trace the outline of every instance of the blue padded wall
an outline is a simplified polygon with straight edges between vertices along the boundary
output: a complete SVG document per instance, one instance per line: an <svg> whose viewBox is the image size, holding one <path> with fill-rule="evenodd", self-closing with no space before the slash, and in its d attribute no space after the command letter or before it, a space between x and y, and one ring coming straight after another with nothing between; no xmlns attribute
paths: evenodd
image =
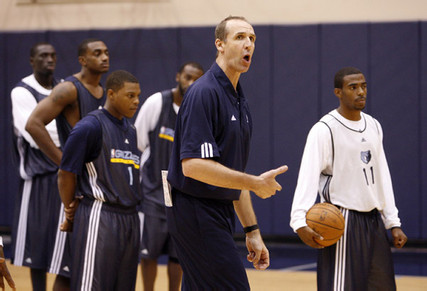
<svg viewBox="0 0 427 291"><path fill-rule="evenodd" d="M384 132L384 144L394 185L396 200L405 231L411 239L427 239L427 115L423 113L427 108L427 22L393 23L318 24L310 25L263 25L254 27L257 35L256 48L251 69L240 77L243 89L249 101L255 124L248 173L258 174L286 163L290 170L278 178L284 189L271 199L263 200L253 196L253 202L263 233L271 235L295 236L289 225L289 216L301 158L307 134L313 124L324 114L338 106L338 100L333 94L333 75L342 66L356 66L364 72L368 82L368 98L366 112L377 118L382 124ZM95 37L104 40L110 51L111 70L122 69L130 71L140 79L142 90L141 103L150 95L158 91L175 86L175 73L183 62L196 61L208 69L215 59L214 27L180 27L175 28L23 32L0 32L0 96L1 100L0 153L5 159L0 165L0 184L4 185L0 190L0 226L11 226L14 197L18 191L16 172L10 158L10 91L19 79L31 73L29 62L29 47L37 41L49 41L56 47L58 58L56 75L63 78L80 70L77 58L77 46L84 38Z"/></svg>

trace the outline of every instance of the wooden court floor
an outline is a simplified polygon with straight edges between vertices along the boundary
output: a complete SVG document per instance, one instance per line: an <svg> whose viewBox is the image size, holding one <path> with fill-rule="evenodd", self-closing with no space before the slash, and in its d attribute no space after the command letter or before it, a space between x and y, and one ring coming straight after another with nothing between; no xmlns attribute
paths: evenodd
<svg viewBox="0 0 427 291"><path fill-rule="evenodd" d="M258 291L307 291L316 290L316 276L315 272L288 272L276 270L257 271L253 269L247 269L251 290ZM427 290L427 277L403 276L398 276L396 280L398 291L418 291ZM8 262L9 269L16 283L17 291L32 291L29 274L29 269L25 267L17 267L12 265ZM158 276L156 282L156 291L164 291L168 290L167 286L166 267L163 265L159 265ZM140 270L139 269L138 274L136 290L142 291L142 282ZM48 290L52 290L54 275L48 274ZM7 285L6 290L11 290Z"/></svg>

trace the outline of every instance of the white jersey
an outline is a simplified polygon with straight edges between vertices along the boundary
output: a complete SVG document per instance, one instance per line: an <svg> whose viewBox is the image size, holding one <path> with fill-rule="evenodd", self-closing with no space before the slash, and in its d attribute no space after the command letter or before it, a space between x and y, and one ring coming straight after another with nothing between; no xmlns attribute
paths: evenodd
<svg viewBox="0 0 427 291"><path fill-rule="evenodd" d="M162 107L162 96L161 92L157 92L147 98L147 99L141 107L136 119L135 118L134 126L136 127L138 135L137 134L138 142L138 148L143 154L141 161L141 167L148 158L150 153L149 148L150 147L149 140L149 133L154 130L158 122L161 113ZM178 113L180 107L175 103L173 103L174 112Z"/></svg>
<svg viewBox="0 0 427 291"><path fill-rule="evenodd" d="M38 148L38 146L33 139L29 133L25 130L25 126L30 115L37 105L37 101L30 91L23 87L18 86L14 88L11 92L12 111L14 127L16 132L18 136L23 136L26 141L34 148ZM46 96L50 94L52 90L51 89L47 89L40 85L36 79L35 80L34 74L32 74L22 79L22 81L34 89L41 94ZM47 126L46 124L46 129L57 147L59 147L59 140L56 125L56 121L52 120Z"/></svg>
<svg viewBox="0 0 427 291"><path fill-rule="evenodd" d="M295 191L291 214L291 227L295 230L306 225L305 214L314 203L319 192L322 202L326 201L344 208L362 212L367 212L377 208L381 213L386 229L396 226L400 226L400 221L395 203L391 179L383 147L383 135L381 126L377 120L365 113L361 113L361 119L357 121L348 120L341 116L337 111L333 110L312 127L308 136L301 164L297 186Z"/></svg>

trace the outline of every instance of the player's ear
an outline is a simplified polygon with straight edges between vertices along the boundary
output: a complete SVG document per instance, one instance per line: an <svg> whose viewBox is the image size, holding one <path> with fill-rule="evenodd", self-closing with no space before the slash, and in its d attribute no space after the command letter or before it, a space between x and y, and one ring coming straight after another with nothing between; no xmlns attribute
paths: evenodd
<svg viewBox="0 0 427 291"><path fill-rule="evenodd" d="M108 89L107 92L107 98L112 99L114 100L115 98L115 93L113 89Z"/></svg>
<svg viewBox="0 0 427 291"><path fill-rule="evenodd" d="M338 88L334 88L334 93L336 97L341 98L342 93L342 89Z"/></svg>
<svg viewBox="0 0 427 291"><path fill-rule="evenodd" d="M218 52L221 53L224 51L223 45L224 43L222 40L218 39L215 40L215 45L217 49Z"/></svg>
<svg viewBox="0 0 427 291"><path fill-rule="evenodd" d="M86 60L84 56L80 56L79 55L78 60L81 65L81 66L85 66L86 64Z"/></svg>

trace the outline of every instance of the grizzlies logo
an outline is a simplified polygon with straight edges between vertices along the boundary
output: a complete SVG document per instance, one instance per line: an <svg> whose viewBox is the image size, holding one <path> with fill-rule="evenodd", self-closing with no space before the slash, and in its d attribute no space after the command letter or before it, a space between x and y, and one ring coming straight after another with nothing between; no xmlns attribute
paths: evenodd
<svg viewBox="0 0 427 291"><path fill-rule="evenodd" d="M370 161L372 156L371 155L370 150L366 151L362 151L361 154L361 159L363 163L368 164Z"/></svg>

